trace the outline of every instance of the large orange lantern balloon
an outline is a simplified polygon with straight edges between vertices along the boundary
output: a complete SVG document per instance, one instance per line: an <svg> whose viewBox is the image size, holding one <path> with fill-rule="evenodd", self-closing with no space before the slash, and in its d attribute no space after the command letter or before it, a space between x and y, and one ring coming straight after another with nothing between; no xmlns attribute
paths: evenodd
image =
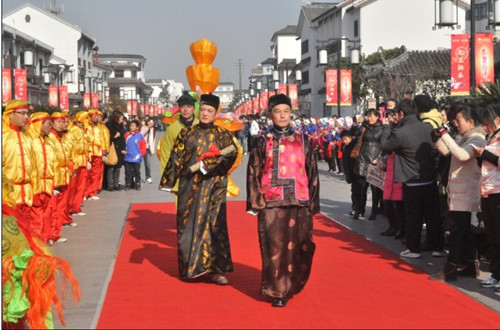
<svg viewBox="0 0 500 330"><path fill-rule="evenodd" d="M203 93L213 93L217 87L219 83L219 70L211 65L209 64L197 64L186 68L186 73L190 87L192 91L196 91L196 86L199 86Z"/></svg>
<svg viewBox="0 0 500 330"><path fill-rule="evenodd" d="M197 65L190 66L186 68L186 73L189 85L192 91L197 91L197 87L201 88L202 93L213 93L219 84L219 70L211 65L217 53L217 46L212 42L206 39L202 39L196 42L195 42L190 45L190 51Z"/></svg>
<svg viewBox="0 0 500 330"><path fill-rule="evenodd" d="M190 45L190 51L196 64L211 64L213 61L217 53L217 48L216 44L206 39L202 39L196 42L195 42Z"/></svg>

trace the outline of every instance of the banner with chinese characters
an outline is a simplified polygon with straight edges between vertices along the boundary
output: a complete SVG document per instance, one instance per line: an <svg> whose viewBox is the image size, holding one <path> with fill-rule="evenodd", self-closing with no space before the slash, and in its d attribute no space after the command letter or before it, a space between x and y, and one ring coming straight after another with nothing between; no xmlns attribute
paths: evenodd
<svg viewBox="0 0 500 330"><path fill-rule="evenodd" d="M83 105L84 109L90 109L91 105L91 100L90 93L84 93L83 96Z"/></svg>
<svg viewBox="0 0 500 330"><path fill-rule="evenodd" d="M150 115L150 106L149 104L145 104L145 114Z"/></svg>
<svg viewBox="0 0 500 330"><path fill-rule="evenodd" d="M27 70L25 69L14 69L15 94L15 98L19 100L23 100L27 101Z"/></svg>
<svg viewBox="0 0 500 330"><path fill-rule="evenodd" d="M293 110L297 110L298 108L298 85L296 84L290 84L289 86L288 84L289 92L289 96L291 100L292 108Z"/></svg>
<svg viewBox="0 0 500 330"><path fill-rule="evenodd" d="M281 94L289 95L287 93L287 85L283 84L280 84L278 87L278 92L276 93Z"/></svg>
<svg viewBox="0 0 500 330"><path fill-rule="evenodd" d="M59 87L59 103L60 109L65 110L69 110L69 101L68 86L66 85L62 85L60 86Z"/></svg>
<svg viewBox="0 0 500 330"><path fill-rule="evenodd" d="M49 98L48 102L49 106L59 107L59 103L58 86L56 85L52 85L48 87L48 94Z"/></svg>
<svg viewBox="0 0 500 330"><path fill-rule="evenodd" d="M341 98L340 102L341 106L351 106L352 104L352 70L346 69L344 70L340 70L341 86L341 94L340 98Z"/></svg>
<svg viewBox="0 0 500 330"><path fill-rule="evenodd" d="M2 104L5 105L12 100L12 84L11 69L2 69Z"/></svg>
<svg viewBox="0 0 500 330"><path fill-rule="evenodd" d="M275 95L276 95L276 91L269 91L269 98Z"/></svg>
<svg viewBox="0 0 500 330"><path fill-rule="evenodd" d="M91 107L97 109L99 106L98 93L91 93Z"/></svg>
<svg viewBox="0 0 500 330"><path fill-rule="evenodd" d="M145 110L145 104L140 104L140 110L141 114L145 115L149 115L149 113L146 113Z"/></svg>
<svg viewBox="0 0 500 330"><path fill-rule="evenodd" d="M128 115L132 115L132 102L131 100L127 100L127 113Z"/></svg>
<svg viewBox="0 0 500 330"><path fill-rule="evenodd" d="M470 94L470 61L469 38L469 34L456 34L451 36L451 96L466 96Z"/></svg>
<svg viewBox="0 0 500 330"><path fill-rule="evenodd" d="M494 64L493 41L493 34L489 33L477 33L475 36L475 74L476 86L480 86L487 82L494 83Z"/></svg>
<svg viewBox="0 0 500 330"><path fill-rule="evenodd" d="M260 113L259 100L259 98L258 97L254 97L253 100L253 113L256 114Z"/></svg>
<svg viewBox="0 0 500 330"><path fill-rule="evenodd" d="M326 105L329 106L337 105L337 70L330 69L326 70L325 69L326 85Z"/></svg>
<svg viewBox="0 0 500 330"><path fill-rule="evenodd" d="M260 97L260 101L261 109L266 110L268 107L268 97L269 92L267 91L262 91Z"/></svg>
<svg viewBox="0 0 500 330"><path fill-rule="evenodd" d="M137 101L132 101L132 113L133 115L137 115L138 113L137 104L138 106ZM156 106L155 107L156 109Z"/></svg>

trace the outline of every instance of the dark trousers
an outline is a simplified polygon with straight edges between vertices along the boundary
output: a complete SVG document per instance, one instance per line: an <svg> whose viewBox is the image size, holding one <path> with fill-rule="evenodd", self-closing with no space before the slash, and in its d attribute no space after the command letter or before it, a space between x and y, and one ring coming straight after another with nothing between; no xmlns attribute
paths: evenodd
<svg viewBox="0 0 500 330"><path fill-rule="evenodd" d="M356 175L353 181L352 186L353 198L354 196L355 211L360 214L364 216L366 206L367 194L367 190L369 185L366 181L366 177L358 176Z"/></svg>
<svg viewBox="0 0 500 330"><path fill-rule="evenodd" d="M106 175L107 187L108 189L113 188L119 188L119 180L121 168L121 166L107 166L106 169Z"/></svg>
<svg viewBox="0 0 500 330"><path fill-rule="evenodd" d="M145 155L144 154L143 161L144 159L145 175L146 179L149 178L151 178L151 157L153 157L153 155L151 153L149 148L148 148Z"/></svg>
<svg viewBox="0 0 500 330"><path fill-rule="evenodd" d="M484 222L486 235L488 243L491 258L490 263L490 270L494 279L500 280L500 193L495 194L491 194L486 198L481 198L481 209Z"/></svg>
<svg viewBox="0 0 500 330"><path fill-rule="evenodd" d="M462 264L467 261L476 260L477 256L474 240L471 229L471 212L459 211L450 211L448 216L449 222L450 237L449 238L449 250L448 261L455 264Z"/></svg>
<svg viewBox="0 0 500 330"><path fill-rule="evenodd" d="M126 186L131 187L132 187L133 183L140 185L141 184L140 163L124 162L125 164L125 178Z"/></svg>
<svg viewBox="0 0 500 330"><path fill-rule="evenodd" d="M339 174L340 173L343 173L343 165L342 158L339 158L337 153L335 153L334 157L336 161L338 169Z"/></svg>
<svg viewBox="0 0 500 330"><path fill-rule="evenodd" d="M393 228L397 228L399 230L404 232L404 226L405 220L404 205L403 201L388 200L384 200L384 206L385 214L388 220L389 227Z"/></svg>
<svg viewBox="0 0 500 330"><path fill-rule="evenodd" d="M435 182L430 184L419 186L411 186L403 185L403 199L405 210L405 221L406 243L408 249L412 252L421 252L421 235L424 218L426 219L428 238L430 246L433 251L442 251L444 248L444 225L440 216L440 209L437 185Z"/></svg>

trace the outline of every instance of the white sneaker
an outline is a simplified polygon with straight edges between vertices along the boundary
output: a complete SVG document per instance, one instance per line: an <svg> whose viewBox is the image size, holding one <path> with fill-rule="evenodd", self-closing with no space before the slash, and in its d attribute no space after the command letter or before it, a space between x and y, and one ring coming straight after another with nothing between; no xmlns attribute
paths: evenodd
<svg viewBox="0 0 500 330"><path fill-rule="evenodd" d="M412 252L408 249L409 250L402 251L400 254L401 257L412 258L414 259L422 257L420 253Z"/></svg>
<svg viewBox="0 0 500 330"><path fill-rule="evenodd" d="M48 244L52 246L54 245L54 241L50 239L49 241L48 239Z"/></svg>
<svg viewBox="0 0 500 330"><path fill-rule="evenodd" d="M83 212L78 212L80 213L76 213L72 215L79 216L84 216L87 214Z"/></svg>
<svg viewBox="0 0 500 330"><path fill-rule="evenodd" d="M101 198L97 196L93 196L88 199L90 200L98 200Z"/></svg>
<svg viewBox="0 0 500 330"><path fill-rule="evenodd" d="M500 292L500 281L498 282L497 283L494 287L495 292Z"/></svg>
<svg viewBox="0 0 500 330"><path fill-rule="evenodd" d="M446 257L448 254L448 252L446 251L433 251L432 254L433 257Z"/></svg>
<svg viewBox="0 0 500 330"><path fill-rule="evenodd" d="M147 178L146 181L147 183L152 184L153 182L154 181L150 178Z"/></svg>
<svg viewBox="0 0 500 330"><path fill-rule="evenodd" d="M498 286L499 281L492 277L489 277L489 278L480 282L480 286L483 287L496 287L497 284Z"/></svg>
<svg viewBox="0 0 500 330"><path fill-rule="evenodd" d="M67 241L69 239L62 237L61 237L55 242L58 243L63 243Z"/></svg>
<svg viewBox="0 0 500 330"><path fill-rule="evenodd" d="M78 226L78 224L74 222L66 224L62 225L68 227L72 227L74 228Z"/></svg>

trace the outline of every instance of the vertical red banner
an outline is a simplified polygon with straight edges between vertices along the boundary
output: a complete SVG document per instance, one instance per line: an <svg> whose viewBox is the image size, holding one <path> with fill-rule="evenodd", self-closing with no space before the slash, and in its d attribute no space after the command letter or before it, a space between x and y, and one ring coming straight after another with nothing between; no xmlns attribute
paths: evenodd
<svg viewBox="0 0 500 330"><path fill-rule="evenodd" d="M49 105L50 106L59 107L59 101L58 90L58 86L56 85L52 85L48 87L49 101L48 99Z"/></svg>
<svg viewBox="0 0 500 330"><path fill-rule="evenodd" d="M145 110L145 106L144 104L140 104L140 112L144 115L149 115L149 113L146 113Z"/></svg>
<svg viewBox="0 0 500 330"><path fill-rule="evenodd" d="M469 34L456 34L451 36L451 96L466 96L470 94L470 59Z"/></svg>
<svg viewBox="0 0 500 330"><path fill-rule="evenodd" d="M97 109L99 106L98 93L91 93L91 107Z"/></svg>
<svg viewBox="0 0 500 330"><path fill-rule="evenodd" d="M254 97L253 100L253 113L257 114L260 113L259 103L259 99L256 97Z"/></svg>
<svg viewBox="0 0 500 330"><path fill-rule="evenodd" d="M278 87L278 89L277 93L280 94L284 94L288 96L287 91L287 85L281 84Z"/></svg>
<svg viewBox="0 0 500 330"><path fill-rule="evenodd" d="M90 109L91 107L91 100L90 93L84 93L83 96L83 107L86 109Z"/></svg>
<svg viewBox="0 0 500 330"><path fill-rule="evenodd" d="M15 94L15 98L20 100L24 100L27 101L27 70L25 69L14 69Z"/></svg>
<svg viewBox="0 0 500 330"><path fill-rule="evenodd" d="M4 105L11 101L12 99L12 84L11 69L2 69L2 104Z"/></svg>
<svg viewBox="0 0 500 330"><path fill-rule="evenodd" d="M128 100L127 101L127 114L130 115L132 114L132 101Z"/></svg>
<svg viewBox="0 0 500 330"><path fill-rule="evenodd" d="M69 110L69 101L68 86L66 85L62 85L60 86L59 87L59 105L60 109L65 110Z"/></svg>
<svg viewBox="0 0 500 330"><path fill-rule="evenodd" d="M145 106L145 113L149 115L150 113L150 106L151 105L147 104Z"/></svg>
<svg viewBox="0 0 500 330"><path fill-rule="evenodd" d="M292 109L297 110L298 108L298 85L296 84L291 84L288 86L289 90L289 96L291 100L292 108Z"/></svg>
<svg viewBox="0 0 500 330"><path fill-rule="evenodd" d="M494 64L493 41L493 34L489 33L477 33L475 36L475 74L476 86L482 85L486 82L494 83Z"/></svg>
<svg viewBox="0 0 500 330"><path fill-rule="evenodd" d="M269 98L275 95L276 95L276 91L269 91Z"/></svg>
<svg viewBox="0 0 500 330"><path fill-rule="evenodd" d="M326 105L329 106L337 105L337 70L329 69L325 71L326 79Z"/></svg>
<svg viewBox="0 0 500 330"><path fill-rule="evenodd" d="M267 91L262 91L260 97L261 109L267 109L268 107L268 102L269 92Z"/></svg>
<svg viewBox="0 0 500 330"><path fill-rule="evenodd" d="M352 70L340 70L341 77L341 98L340 102L341 106L351 106L352 104Z"/></svg>
<svg viewBox="0 0 500 330"><path fill-rule="evenodd" d="M132 101L132 113L133 115L137 115L138 114L137 111L138 111L137 106L137 101Z"/></svg>

